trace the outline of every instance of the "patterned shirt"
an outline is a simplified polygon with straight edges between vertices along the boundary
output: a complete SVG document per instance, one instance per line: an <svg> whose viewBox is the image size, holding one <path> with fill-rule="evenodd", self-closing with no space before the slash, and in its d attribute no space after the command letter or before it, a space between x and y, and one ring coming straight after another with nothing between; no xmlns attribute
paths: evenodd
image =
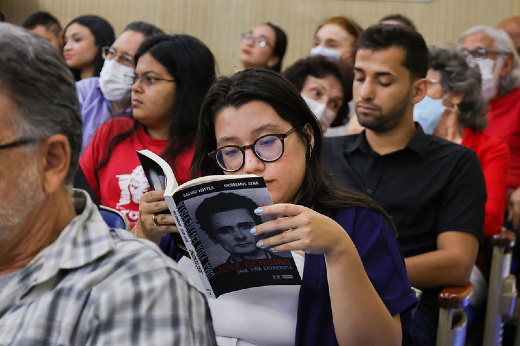
<svg viewBox="0 0 520 346"><path fill-rule="evenodd" d="M189 282L174 261L162 254L159 248L149 242L138 239L128 232L117 229L109 229L91 200L83 191L75 190L73 198L78 215L62 232L57 240L42 251L12 279L0 293L0 345L216 345L210 313L205 296Z"/></svg>

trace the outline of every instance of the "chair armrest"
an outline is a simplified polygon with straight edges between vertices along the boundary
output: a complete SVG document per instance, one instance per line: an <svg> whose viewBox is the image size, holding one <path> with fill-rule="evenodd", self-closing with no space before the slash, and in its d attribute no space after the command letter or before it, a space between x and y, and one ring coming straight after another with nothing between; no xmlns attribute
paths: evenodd
<svg viewBox="0 0 520 346"><path fill-rule="evenodd" d="M493 246L496 246L508 248L512 248L515 244L516 236L515 232L506 229L506 228L502 227L498 234L494 235L493 236L491 242Z"/></svg>
<svg viewBox="0 0 520 346"><path fill-rule="evenodd" d="M465 286L453 286L445 287L438 296L438 305L440 308L451 309L458 309L466 307L469 303L469 299L473 291L471 283L469 283Z"/></svg>

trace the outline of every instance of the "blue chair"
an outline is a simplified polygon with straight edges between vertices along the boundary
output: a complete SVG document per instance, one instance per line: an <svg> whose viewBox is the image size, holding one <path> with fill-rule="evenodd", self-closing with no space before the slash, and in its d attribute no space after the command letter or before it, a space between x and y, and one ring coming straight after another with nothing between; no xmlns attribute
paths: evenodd
<svg viewBox="0 0 520 346"><path fill-rule="evenodd" d="M114 228L124 229L130 232L130 224L127 218L124 214L117 210L106 206L100 205L99 208L101 214L104 220L109 227Z"/></svg>

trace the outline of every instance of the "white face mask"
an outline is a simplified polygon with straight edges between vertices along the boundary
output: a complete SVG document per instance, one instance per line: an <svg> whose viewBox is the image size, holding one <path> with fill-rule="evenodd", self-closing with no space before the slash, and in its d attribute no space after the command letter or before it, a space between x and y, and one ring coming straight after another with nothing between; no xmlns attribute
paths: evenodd
<svg viewBox="0 0 520 346"><path fill-rule="evenodd" d="M335 118L336 114L327 107L326 104L317 101L304 95L301 95L304 100L308 106L310 110L311 110L318 120L323 132L328 128Z"/></svg>
<svg viewBox="0 0 520 346"><path fill-rule="evenodd" d="M443 102L447 94L440 99L434 99L426 95L419 103L415 104L413 111L413 119L420 124L426 134L432 134L439 123L443 114L445 110L456 111L454 108L444 106Z"/></svg>
<svg viewBox="0 0 520 346"><path fill-rule="evenodd" d="M482 59L476 59L480 69L482 78L482 97L486 103L493 99L497 96L500 78L500 72L502 68L504 60L500 56L497 60L493 60L488 58ZM492 67L495 66L495 68Z"/></svg>
<svg viewBox="0 0 520 346"><path fill-rule="evenodd" d="M328 57L331 60L335 62L339 62L341 58L341 52L332 49L326 48L320 45L318 45L310 50L310 55L313 56L317 56L319 55Z"/></svg>
<svg viewBox="0 0 520 346"><path fill-rule="evenodd" d="M134 68L117 63L114 59L111 60L105 60L103 67L100 73L99 83L101 91L105 99L112 101L120 101L129 96L132 83L132 77L134 74Z"/></svg>

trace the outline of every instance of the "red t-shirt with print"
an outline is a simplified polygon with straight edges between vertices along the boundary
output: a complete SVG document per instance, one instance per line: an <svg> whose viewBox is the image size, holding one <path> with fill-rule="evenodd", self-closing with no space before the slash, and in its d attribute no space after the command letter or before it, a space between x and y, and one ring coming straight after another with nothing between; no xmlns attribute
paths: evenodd
<svg viewBox="0 0 520 346"><path fill-rule="evenodd" d="M80 165L100 204L119 210L127 216L133 228L139 215L139 201L142 195L150 190L146 177L136 154L136 150L147 149L159 155L167 147L168 140L152 139L141 126L130 136L115 146L108 161L98 172L99 186L96 181L94 173L95 168L101 161L111 139L118 134L128 130L134 125L134 119L127 117L118 117L108 121L97 130L80 159ZM190 147L179 155L172 167L179 185L189 180L189 172L195 148Z"/></svg>

